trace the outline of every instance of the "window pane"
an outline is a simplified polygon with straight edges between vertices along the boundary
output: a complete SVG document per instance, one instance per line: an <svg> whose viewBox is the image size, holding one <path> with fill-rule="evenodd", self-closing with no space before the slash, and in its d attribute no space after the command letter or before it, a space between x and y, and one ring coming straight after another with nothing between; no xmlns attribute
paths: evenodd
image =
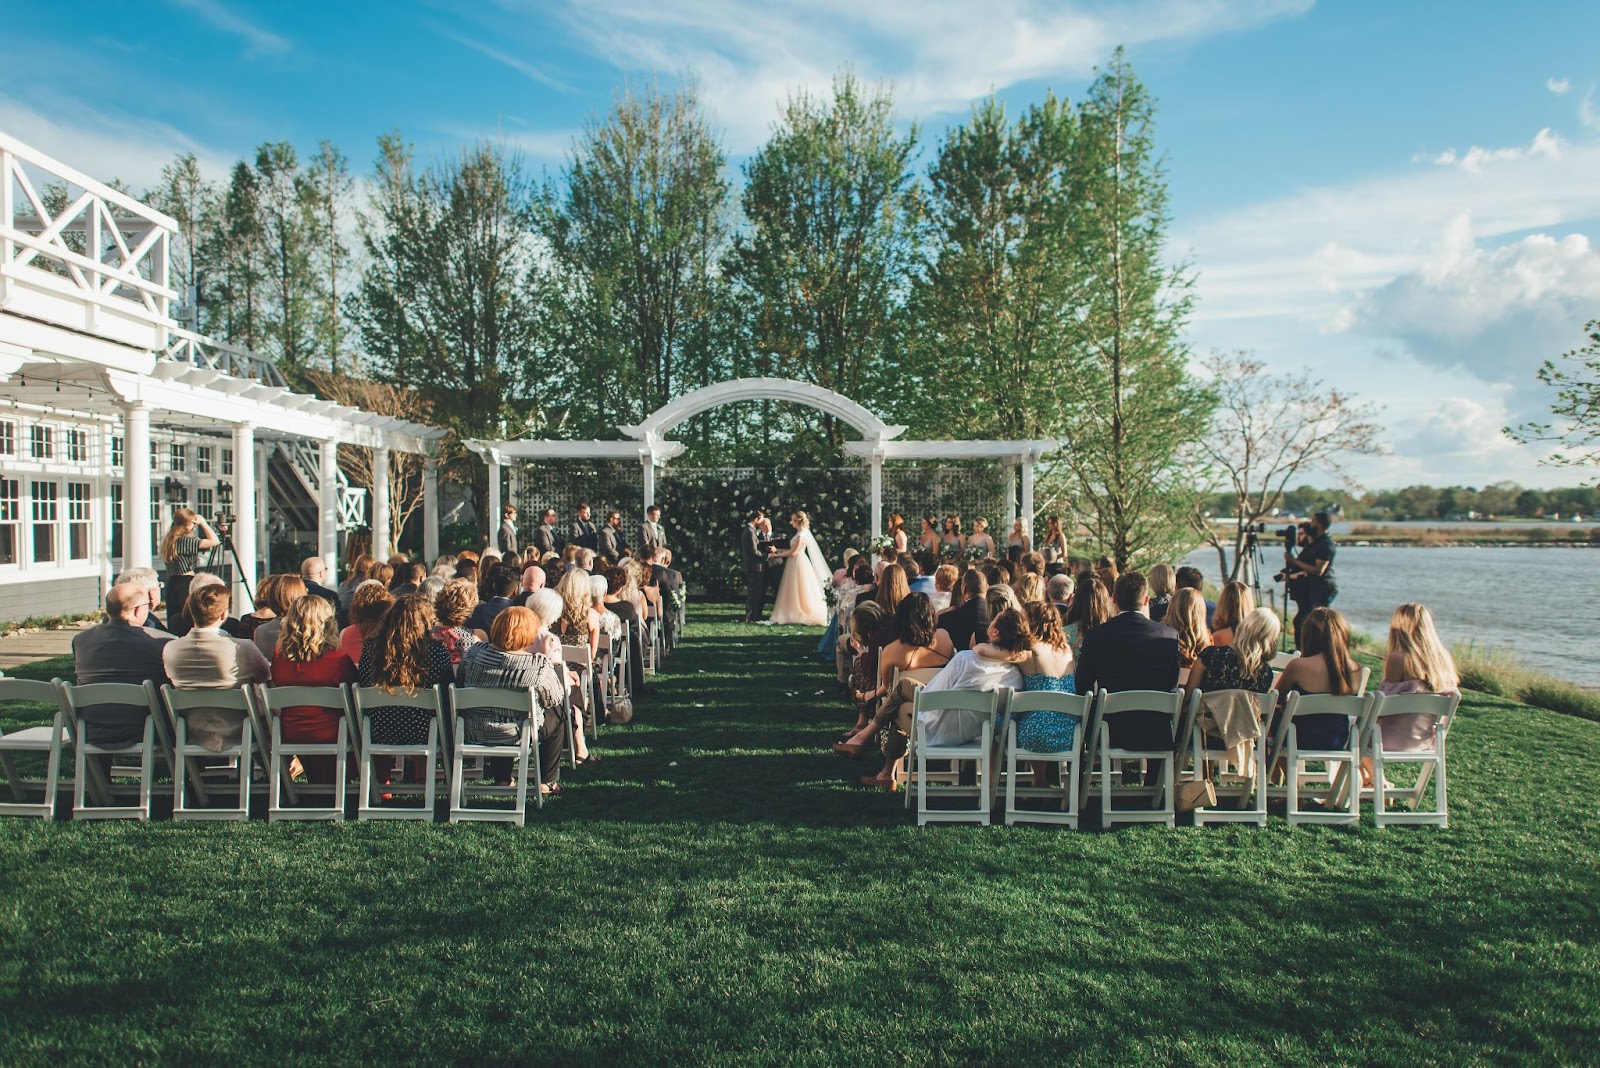
<svg viewBox="0 0 1600 1068"><path fill-rule="evenodd" d="M0 565L14 565L18 563L17 552L17 536L18 528L16 523L0 523Z"/></svg>

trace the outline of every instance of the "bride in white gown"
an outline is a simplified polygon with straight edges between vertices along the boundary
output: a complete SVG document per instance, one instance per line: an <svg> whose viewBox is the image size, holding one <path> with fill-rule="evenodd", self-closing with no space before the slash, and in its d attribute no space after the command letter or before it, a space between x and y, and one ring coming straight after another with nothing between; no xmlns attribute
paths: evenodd
<svg viewBox="0 0 1600 1068"><path fill-rule="evenodd" d="M825 589L832 575L810 529L809 518L804 511L797 511L790 518L796 532L787 551L773 553L773 559L787 559L770 619L773 623L824 626L829 621Z"/></svg>

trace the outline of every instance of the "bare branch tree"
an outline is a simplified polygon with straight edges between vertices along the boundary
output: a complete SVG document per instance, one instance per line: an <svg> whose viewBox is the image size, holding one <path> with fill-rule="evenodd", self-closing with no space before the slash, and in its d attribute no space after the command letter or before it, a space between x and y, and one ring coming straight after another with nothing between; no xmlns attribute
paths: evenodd
<svg viewBox="0 0 1600 1068"><path fill-rule="evenodd" d="M1563 354L1564 365L1546 360L1536 374L1540 383L1557 391L1551 406L1553 422L1530 422L1514 428L1505 428L1503 432L1521 444L1552 443L1561 449L1540 462L1549 466L1582 468L1600 464L1600 320L1592 320L1584 326L1589 344Z"/></svg>
<svg viewBox="0 0 1600 1068"><path fill-rule="evenodd" d="M1227 487L1234 501L1233 558L1230 565L1226 543L1206 517L1198 513L1191 519L1196 529L1218 553L1220 573L1224 581L1238 577L1249 527L1277 508L1292 480L1313 470L1325 472L1349 490L1356 487L1346 467L1354 457L1384 454L1388 449L1379 441L1378 406L1361 403L1305 373L1276 375L1268 373L1265 364L1248 352L1217 353L1205 360L1218 401L1210 431L1197 445L1200 458Z"/></svg>
<svg viewBox="0 0 1600 1068"><path fill-rule="evenodd" d="M319 370L307 371L307 378L320 396L332 401L357 407L372 413L430 423L428 401L416 391L368 379ZM422 507L424 457L392 450L389 468L389 491L392 514L392 528L397 543L411 516ZM373 485L373 463L371 449L342 444L339 448L339 464L353 481L370 489Z"/></svg>

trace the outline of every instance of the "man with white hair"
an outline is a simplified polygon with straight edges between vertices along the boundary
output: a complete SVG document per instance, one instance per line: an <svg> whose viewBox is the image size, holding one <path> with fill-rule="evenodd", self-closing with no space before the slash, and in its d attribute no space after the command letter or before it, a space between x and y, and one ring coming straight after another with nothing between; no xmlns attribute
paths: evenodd
<svg viewBox="0 0 1600 1068"><path fill-rule="evenodd" d="M121 581L106 593L106 621L77 633L71 642L77 684L155 682L158 686L169 681L163 663L163 650L174 638L168 632L146 628L144 618L151 613L151 598L146 587L135 581ZM88 742L109 748L139 744L143 736L145 715L134 710L115 706L93 706L82 710Z"/></svg>
<svg viewBox="0 0 1600 1068"><path fill-rule="evenodd" d="M115 585L132 584L143 590L148 600L148 610L142 625L148 629L164 633L170 633L157 616L156 609L160 602L161 594L161 584L158 574L152 567L129 568L117 577Z"/></svg>

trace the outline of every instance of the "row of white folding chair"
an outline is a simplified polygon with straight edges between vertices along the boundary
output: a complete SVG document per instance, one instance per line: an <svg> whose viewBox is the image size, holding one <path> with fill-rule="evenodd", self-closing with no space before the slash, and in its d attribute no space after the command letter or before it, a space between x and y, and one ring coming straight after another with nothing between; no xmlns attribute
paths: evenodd
<svg viewBox="0 0 1600 1068"><path fill-rule="evenodd" d="M1234 803L1227 807L1198 805L1192 811L1195 824L1243 822L1265 827L1267 820L1267 728L1275 705L1277 692L1234 691L1254 702L1256 732L1240 752L1220 748L1220 742L1213 746L1200 720L1204 695L1196 689L1186 703L1176 749L1179 782L1204 780L1213 766L1217 769L1215 791L1219 802L1226 800Z"/></svg>
<svg viewBox="0 0 1600 1068"><path fill-rule="evenodd" d="M1351 784L1360 784L1361 732L1371 713L1373 696L1366 693L1371 669L1362 667L1354 695L1341 695L1289 693L1269 744L1268 757L1275 768L1281 760L1285 776L1281 785L1267 784L1267 797L1286 801L1286 820L1291 824L1355 824L1359 822L1359 787L1352 791ZM1315 749L1301 744L1298 721L1310 716L1345 716L1350 724L1344 746ZM1305 807L1306 799L1322 793L1323 807L1311 809ZM1321 770L1313 770L1312 764L1321 764Z"/></svg>
<svg viewBox="0 0 1600 1068"><path fill-rule="evenodd" d="M1360 791L1363 798L1370 795L1373 801L1375 825L1380 829L1395 824L1425 824L1448 827L1446 740L1461 701L1460 693L1442 694L1411 693L1394 695L1379 695L1362 730L1363 750L1373 761L1373 787ZM1432 719L1432 746L1390 751L1384 747L1382 725L1385 719L1401 716ZM1403 764L1418 764L1418 777L1411 787L1398 789L1387 784L1386 768ZM1434 805L1430 810L1419 807L1431 778L1435 790ZM1408 805L1407 811L1395 811L1390 807L1391 793L1397 793Z"/></svg>
<svg viewBox="0 0 1600 1068"><path fill-rule="evenodd" d="M0 708L23 703L48 705L54 709L50 724L6 732L0 728L0 769L6 778L11 800L0 804L0 815L38 817L53 819L66 728L56 687L50 682L0 677ZM23 754L44 756L46 763L44 779L26 778L16 764L15 757ZM34 790L39 790L41 800L36 802L28 800Z"/></svg>

